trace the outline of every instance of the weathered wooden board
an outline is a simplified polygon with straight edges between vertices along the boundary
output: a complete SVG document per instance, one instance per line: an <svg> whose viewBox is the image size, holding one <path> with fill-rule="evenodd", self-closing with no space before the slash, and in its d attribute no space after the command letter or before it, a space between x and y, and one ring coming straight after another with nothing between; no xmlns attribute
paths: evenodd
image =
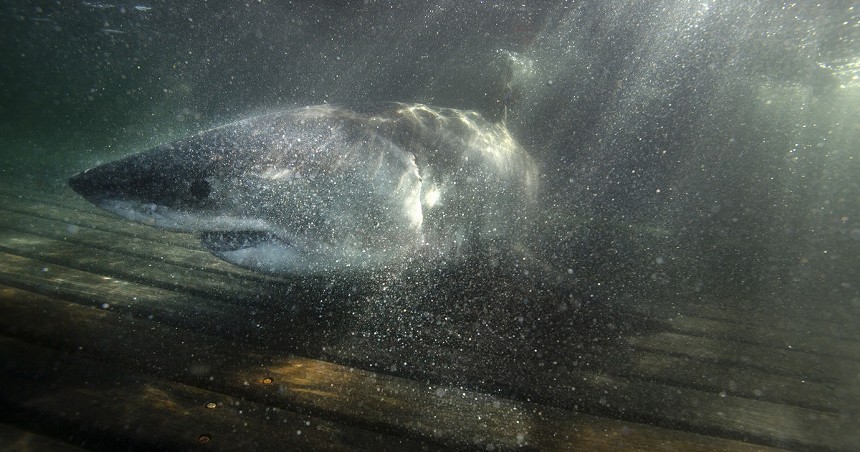
<svg viewBox="0 0 860 452"><path fill-rule="evenodd" d="M581 365L554 365L529 370L531 386L507 386L500 363L544 365L540 360L512 360L505 348L472 349L471 338L457 336L440 344L453 359L443 364L393 371L398 354L364 338L316 326L313 314L284 323L291 309L271 307L302 299L308 288L288 279L254 274L228 265L200 250L194 238L115 220L74 198L0 192L0 283L7 285L0 292L0 333L28 345L44 347L109 366L171 384L245 398L263 406L290 412L298 409L336 423L442 445L460 447L517 446L609 448L617 446L730 449L756 446L730 441L743 440L770 446L851 450L860 443L856 419L860 398L860 341L846 325L857 325L848 308L838 323L829 315L795 316L801 310L769 310L763 305L720 304L714 299L649 301L631 305L631 312L654 320L661 328L630 332L604 353L620 353L621 359L607 360L582 352ZM522 402L474 391L496 392L500 388ZM347 364L352 367L291 355L285 351ZM470 391L444 382L470 381ZM367 371L379 368L411 379ZM259 383L267 377L274 381L268 385Z"/></svg>
<svg viewBox="0 0 860 452"><path fill-rule="evenodd" d="M212 300L101 276L56 265L50 267L48 273L40 271L43 264L20 256L0 254L6 267L6 275L0 274L0 278L32 291L69 297L91 303L95 306L107 306L149 318L163 319L181 327L202 331L207 329L241 336L253 333L264 343L277 340L266 335L267 328L261 331L259 327L242 329L233 322L221 320L233 316L231 306ZM712 358L707 349L689 349L687 357L655 353L644 350L630 356L630 364L636 371L621 368L614 371L620 376L668 382L672 384L719 393L725 393L819 409L853 408L857 400L833 387L803 380L797 375L786 376L773 374L744 365L740 367L727 366L720 360L698 360L695 355L706 355L705 359ZM670 336L687 343L687 336ZM731 342L719 343L722 348L733 346ZM689 337L698 342L702 338ZM54 281L63 282L59 287Z"/></svg>
<svg viewBox="0 0 860 452"><path fill-rule="evenodd" d="M800 303L790 300L780 303L751 299L716 299L708 295L680 299L680 307L670 300L658 303L649 300L630 306L643 313L672 320L681 328L694 334L698 331L714 335L720 334L724 327L734 340L744 325L750 330L744 339L826 354L858 360L857 345L860 341L860 329L854 328L855 321L860 321L860 310L856 306L830 305L827 310L814 308L812 303ZM30 193L0 189L0 211L14 212L50 221L43 226L31 221L6 221L0 227L12 227L16 224L25 224L24 232L36 233L28 227L38 227L46 237L75 242L90 249L113 249L125 254L135 255L140 250L142 257L217 273L237 274L246 279L284 282L284 280L246 271L218 260L200 248L198 240L191 235L165 231L126 221L121 221L112 215L95 208L73 194ZM708 320L726 321L727 327L716 323L697 327L693 322L698 321L699 325ZM829 338L845 338L833 345ZM176 250L176 246L194 251Z"/></svg>
<svg viewBox="0 0 860 452"><path fill-rule="evenodd" d="M59 361L83 368L67 375L64 363L55 378L69 378L75 394L54 398L50 396L30 397L41 385L32 388L19 381L10 381L7 397L26 407L41 401L40 409L62 415L61 405L83 403L74 396L93 396L92 392L81 394L73 385L83 377L78 372L96 372L83 378L98 388L115 386L96 379L115 373L98 368L110 364L135 373L117 391L137 398L155 384L161 399L177 397L187 402L186 410L204 411L205 403L224 400L197 387L255 402L245 402L257 413L267 413L258 403L288 411L298 409L309 413L391 433L420 437L454 447L494 446L504 448L530 446L552 450L578 448L608 450L620 448L677 450L760 450L764 447L570 412L556 408L508 400L458 388L442 387L295 356L268 355L219 341L214 337L178 331L151 321L118 316L106 310L79 306L8 288L3 291L1 330L19 339L0 342L5 362L22 363L24 375L31 371L28 349L19 342L48 344L70 355L60 360L52 354L36 364L34 368L54 368ZM197 437L194 432L229 430L230 422L218 428L187 428L187 422L177 422L167 439L181 445ZM148 421L157 422L160 417L156 410L142 408ZM127 385L139 385L141 380L147 382L137 393L128 390ZM175 383L151 383L157 376L159 380L184 382L180 389ZM54 321L57 316L66 319L59 331ZM112 390L106 390L106 398L116 397ZM87 417L101 419L96 410ZM24 385L22 392L10 389ZM119 415L109 410L111 419ZM294 425L286 431L295 432Z"/></svg>
<svg viewBox="0 0 860 452"><path fill-rule="evenodd" d="M860 348L860 342L853 340L827 336L811 330L803 331L780 329L765 323L739 324L731 321L710 319L688 314L667 317L672 328L676 332L694 335L705 335L709 337L735 341L742 341L752 344L765 345L769 347L811 353L822 356L830 356L855 361L860 360L858 352ZM696 312L694 307L690 312Z"/></svg>
<svg viewBox="0 0 860 452"><path fill-rule="evenodd" d="M584 405L591 404L595 407L603 405L624 407L628 401L635 400L638 392L664 394L674 392L669 388L645 384L634 384L620 380L626 389L618 390L619 380L603 378L598 375L589 375L577 383L580 387L580 392L557 394L558 401L570 401ZM683 391L688 397L678 402L682 407L687 405L691 411L698 407L705 407L709 405L696 397L689 397L697 392ZM672 412L663 417L674 422L689 422L682 411L677 411L678 405L674 403L671 407ZM712 422L720 419L709 419L707 415L704 420L699 422L698 428L713 428ZM599 395L591 400L585 399L585 404L581 395L583 390L587 393ZM134 293L131 288L126 287L124 291ZM211 317L212 313L202 313L206 317ZM610 398L601 395L611 393ZM761 426L751 426L755 429L761 429ZM710 396L711 399L720 400L715 396ZM21 317L11 315L7 318ZM719 402L717 408L724 404ZM79 337L80 333L71 336ZM636 410L630 410L637 415ZM122 330L115 333L122 334ZM571 380L578 381L578 377ZM740 419L745 418L741 414ZM153 304L158 302L154 299ZM708 398L706 393L704 398Z"/></svg>
<svg viewBox="0 0 860 452"><path fill-rule="evenodd" d="M733 384L707 387L718 392L726 391L748 395L755 394L777 395L759 385L766 383L771 387L783 380L779 376L800 377L778 385L791 391L802 385L807 388L814 388L807 383L818 380L815 375L823 374L825 382L844 375L849 379L853 378L856 364L849 362L843 367L839 367L841 360L833 360L776 347L772 350L752 349L764 358L755 363L744 361L742 356L749 356L753 352L741 353L748 344L722 340L715 341L700 337L666 333L660 342L657 335L644 339L631 338L630 342L645 350L657 350L673 355L679 354L698 359L701 367L711 363L735 362L744 368L734 374L763 373L775 373L773 382L755 380L752 386L746 386L743 382L751 379L730 378ZM10 271L15 268L15 275L10 277L20 286L33 290L43 292L53 286L42 287L46 281L56 279L67 282L78 281L85 286L77 292L79 297L90 297L117 292L121 294L132 294L129 301L140 300L126 305L131 309L145 300L156 300L148 314L160 318L169 317L181 319L201 315L215 319L229 316L230 307L209 298L203 298L193 295L182 296L176 292L161 290L144 285L131 285L122 278L123 274L115 275L111 265L104 260L95 259L95 273L77 272L58 265L48 266L43 273L35 270L41 265L9 255L6 261ZM42 255L41 247L68 248L68 244L15 232L10 232L6 237L12 237L6 244L6 248L13 248L21 254ZM250 298L258 298L259 290L243 282L247 289L241 298L235 290L227 293L232 300L246 300ZM70 255L70 264L86 268L89 264L74 260L81 254L77 248L72 248L66 254ZM120 267L127 273L147 272L147 268L134 268L132 262L126 261ZM207 280L210 286L222 287L231 283L231 279L219 282L212 277ZM809 374L811 360L825 361L826 366L819 365ZM676 360L675 364L684 364L679 368L686 369L698 362ZM113 297L108 298L102 297L102 303L116 305L119 301ZM740 327L737 339L745 340L746 336L741 335L750 328ZM724 336L730 325L723 325L717 337ZM786 363L795 367L794 372L784 370ZM708 329L697 329L695 334L708 334ZM690 382L693 387L702 387L701 378L698 383ZM841 396L824 399L842 400ZM170 286L185 291L187 287ZM179 310L165 311L172 306ZM105 278L105 274L118 277ZM782 353L790 356L779 358ZM731 367L720 366L725 369L735 369ZM660 375L648 375L659 379ZM225 323L223 328L229 328L229 324Z"/></svg>
<svg viewBox="0 0 860 452"><path fill-rule="evenodd" d="M232 278L228 276L221 278L202 278L189 267L167 263L160 259L150 260L123 253L92 248L81 254L81 247L67 241L54 239L3 227L0 231L0 249L20 255L37 259L50 264L69 265L96 273L116 278L144 283L153 286L171 289L175 288L187 292L205 296L217 295L224 298L247 298L253 294L256 282L241 278Z"/></svg>
<svg viewBox="0 0 860 452"><path fill-rule="evenodd" d="M778 334L782 332L791 332L793 337L803 338L807 336L824 338L837 338L860 344L860 329L853 327L860 318L860 307L846 299L844 303L828 303L825 311L817 301L804 298L777 297L773 299L763 300L759 298L716 298L711 295L699 295L657 303L650 300L642 300L636 309L650 314L670 318L681 315L728 322L737 325L743 325L755 328L765 326Z"/></svg>
<svg viewBox="0 0 860 452"><path fill-rule="evenodd" d="M125 236L77 225L70 233L68 222L60 220L33 221L33 217L8 211L0 221L0 227L20 233L8 236L6 242L11 251L21 255L26 255L50 262L73 263L75 267L90 269L96 273L109 275L118 271L117 277L132 278L144 274L151 277L150 284L164 284L165 280L170 281L167 287L179 287L186 291L193 290L206 295L214 293L230 296L222 292L227 285L233 290L245 286L244 294L258 290L260 281L276 284L287 284L291 281L255 274L237 269L217 259L196 247L193 242L185 249L179 249L168 243L160 243L162 232L152 228L134 229L139 236ZM746 325L687 315L678 315L676 311L652 305L648 305L647 314L668 319L675 331L692 335L699 335L793 350L812 352L819 355L830 355L857 360L857 342L824 337L808 330L801 336L797 330L781 330L768 323L766 328L758 324ZM201 287L195 282L184 284L180 276L193 270L217 274ZM84 261L68 260L78 253L79 247L86 247L95 258ZM225 274L240 275L221 284L215 284ZM120 229L115 225L131 223L102 219L107 224L114 225L112 229ZM66 209L65 214L53 216L69 219L75 213ZM150 269L153 261L158 262L160 271ZM58 240L75 246L60 246ZM41 249L51 249L47 253ZM137 260L126 257L135 256Z"/></svg>
<svg viewBox="0 0 860 452"><path fill-rule="evenodd" d="M129 237L140 237L155 242L168 244L188 249L199 249L197 239L191 235L155 229L141 224L118 222L116 216L95 208L79 197L73 196L59 197L48 194L35 196L31 193L20 193L0 190L0 206L5 210L19 213L38 218L62 222L68 225L82 226L97 230L115 233Z"/></svg>
<svg viewBox="0 0 860 452"><path fill-rule="evenodd" d="M311 416L299 414L234 397L127 371L75 355L65 354L0 336L0 354L4 363L0 378L0 399L5 404L4 416L9 421L27 424L52 424L54 434L62 432L64 440L88 448L94 447L105 450L126 448L184 450L314 450L327 449L350 450L409 450L432 449L431 445L418 443L409 439L356 429Z"/></svg>
<svg viewBox="0 0 860 452"><path fill-rule="evenodd" d="M48 342L53 346L72 351L82 349L103 359L123 363L128 366L144 366L141 370L155 368L163 372L171 371L170 377L192 385L208 384L205 378L213 378L214 369L241 356L258 361L240 367L256 370L241 370L241 376L216 374L214 382L234 381L234 388L215 388L223 392L240 389L245 381L260 381L268 375L278 381L286 381L283 369L289 365L270 363L268 359L253 355L246 349L223 344L214 345L193 334L169 329L160 333L161 325L143 320L114 316L108 310L86 307L44 299L24 301L25 295L8 288L3 293L4 320L0 320L0 329L32 342ZM710 393L600 375L583 373L576 376L579 392L564 384L547 389L546 398L561 406L574 397L582 404L582 392L592 395L585 405L621 408L629 415L640 417L657 417L656 422L684 425L696 429L723 431L723 434L756 437L776 443L837 446L843 431L853 424L839 415ZM374 408L369 412L356 401L348 404L355 412L350 413L356 423L386 414ZM286 405L314 406L320 404L304 398L306 393L280 394L288 399ZM444 414L438 407L422 406L403 400L404 405L435 417ZM322 386L342 393L357 383L351 380L348 385L332 380ZM59 319L66 319L66 331L59 335L49 334ZM135 345L130 349L122 342L104 341L105 337L123 337ZM190 368L208 369L203 379L189 371ZM363 371L337 366L338 371L352 375ZM384 420L389 424L404 417L406 413L396 412L393 418ZM307 392L314 395L322 389L313 385ZM797 430L790 427L801 424L811 432ZM414 387L411 393L403 392L406 399L415 398ZM272 395L262 392L257 395L264 401ZM301 381L321 381L319 376L312 379L303 376ZM177 359L178 363L165 362L167 356ZM381 377L375 375L367 379L378 381ZM195 358L195 350L205 351ZM437 397L436 389L430 393Z"/></svg>
<svg viewBox="0 0 860 452"><path fill-rule="evenodd" d="M644 350L639 350L631 356L628 369L616 369L615 374L631 379L649 378L653 381L668 385L748 398L836 413L856 412L860 402L857 387L809 382L793 376L783 376L745 367L730 366L720 362L712 362L704 361L687 356L678 356Z"/></svg>
<svg viewBox="0 0 860 452"><path fill-rule="evenodd" d="M171 233L128 222L120 221L108 214L101 213L79 199L53 198L45 195L40 198L26 197L26 201L1 191L0 226L31 234L75 244L90 250L108 250L127 256L139 257L150 265L154 262L213 274L216 279L226 274L239 276L239 280L228 280L228 284L239 286L247 281L251 283L251 290L260 282L271 284L290 284L291 280L252 273L228 264L200 249L197 239L186 234ZM853 325L851 318L860 319L856 316L842 316L842 323L833 321L831 314L818 321L807 313L795 319L783 311L765 310L759 303L735 301L726 307L724 300L716 301L702 296L703 300L683 300L683 315L670 303L643 303L633 307L644 314L670 321L673 330L682 333L765 345L857 360L860 343L860 331L855 328L844 328L843 324ZM174 267L166 267L173 270L172 276L182 272ZM93 271L107 274L108 269L101 268Z"/></svg>
<svg viewBox="0 0 860 452"><path fill-rule="evenodd" d="M691 336L670 332L640 337L630 338L628 342L639 348L671 354L689 356L708 361L733 363L739 366L752 368L787 376L795 376L805 381L832 383L855 384L860 383L860 362L856 361L818 355L799 351L767 347L740 342L731 342L695 336Z"/></svg>
<svg viewBox="0 0 860 452"><path fill-rule="evenodd" d="M0 423L0 450L15 452L35 452L44 451L67 452L82 452L86 450L82 448L45 436L34 433L31 431L13 426L8 424Z"/></svg>

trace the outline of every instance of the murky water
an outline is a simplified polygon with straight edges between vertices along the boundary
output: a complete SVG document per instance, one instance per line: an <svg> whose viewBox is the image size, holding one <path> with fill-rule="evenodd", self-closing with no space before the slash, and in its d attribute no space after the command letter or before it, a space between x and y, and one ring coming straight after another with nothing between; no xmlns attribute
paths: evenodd
<svg viewBox="0 0 860 452"><path fill-rule="evenodd" d="M215 2L39 2L4 0L0 10L0 189L73 196L65 181L78 171L231 121L286 108L327 103L415 102L477 112L504 126L539 165L539 203L526 253L540 264L513 269L488 262L469 261L445 268L420 268L358 282L332 275L329 281L304 281L298 297L293 281L243 274L260 284L249 293L231 292L231 286L177 289L232 300L230 314L241 326L228 335L277 351L291 351L383 373L618 418L709 433L709 428L634 411L633 389L613 401L572 389L582 371L631 376L640 372L629 350L657 350L628 340L678 328L665 326L677 313L745 325L742 333L690 326L690 334L779 347L827 336L857 344L856 321L860 316L860 8L852 2L805 3L697 2L414 3L366 1L337 6L313 2L290 4ZM739 349L693 359L767 373L778 364L758 364L757 349ZM681 377L671 384L720 394L734 391L728 382L694 383ZM770 340L766 333L783 316L796 324ZM738 397L781 402L751 386ZM806 375L803 365L773 372L787 379ZM803 399L816 410L831 405L826 395ZM839 350L843 359L857 362L860 345ZM161 275L128 276L165 288ZM793 445L769 437L751 435L765 445ZM6 253L26 255L25 247L3 244ZM68 216L70 238L83 223ZM742 434L714 429L718 435L735 438ZM833 408L850 419L856 412ZM829 355L826 346L809 352ZM665 356L685 355L663 348ZM4 283L18 288L12 275ZM7 212L25 209L8 204Z"/></svg>

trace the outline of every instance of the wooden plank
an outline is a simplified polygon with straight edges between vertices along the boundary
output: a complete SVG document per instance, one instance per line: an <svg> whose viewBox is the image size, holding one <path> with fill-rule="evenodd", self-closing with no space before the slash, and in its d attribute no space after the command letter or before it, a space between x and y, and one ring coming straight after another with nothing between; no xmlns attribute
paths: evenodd
<svg viewBox="0 0 860 452"><path fill-rule="evenodd" d="M178 292L148 286L56 265L49 265L36 260L0 252L0 283L9 284L42 294L58 296L102 309L117 309L149 319L168 319L175 325L187 328L198 328L242 335L247 329L237 327L234 322L222 322L233 314L230 307L219 302Z"/></svg>
<svg viewBox="0 0 860 452"><path fill-rule="evenodd" d="M218 259L199 248L196 238L185 234L173 233L124 221L104 213L74 196L54 196L47 194L4 192L0 189L0 196L5 196L6 218L0 217L0 227L10 227L18 231L79 244L91 249L102 249L181 266L224 274L231 274L258 281L290 282L282 279L265 276L239 269ZM754 323L726 322L734 310L716 309L715 304L703 305L685 300L681 311L687 314L683 316L676 315L679 310L666 303L640 305L638 310L656 318L671 319L673 328L680 333L743 341L782 348L789 346L798 350L859 360L857 343L847 340L832 341L826 336L829 331L838 330L830 316L822 322L815 322L804 315L804 324L800 325L785 316L782 310L775 319L771 318ZM68 232L70 225L74 225L73 233ZM758 317L764 315L759 307ZM95 224L98 230L86 225ZM767 328L760 328L761 324L768 324ZM45 221L36 221L31 215ZM748 312L751 307L743 305ZM749 315L742 318L748 322ZM78 210L74 210L68 206L75 206Z"/></svg>
<svg viewBox="0 0 860 452"><path fill-rule="evenodd" d="M39 230L42 227L3 228L0 224L0 250L50 263L78 268L115 278L139 282L158 287L177 290L201 296L237 300L262 300L265 295L281 297L296 291L305 292L311 289L318 293L360 294L368 288L362 281L345 281L322 277L307 277L297 278L269 276L238 269L225 270L229 265L208 253L192 253L185 249L144 243L130 253L124 247L129 241L107 235L94 240L117 244L92 246L88 243L79 244L77 240L63 236L63 232L52 233L56 238L24 232L24 228ZM54 223L53 228L66 229L59 223Z"/></svg>
<svg viewBox="0 0 860 452"><path fill-rule="evenodd" d="M291 282L288 279L252 272L222 261L201 247L199 239L193 235L160 229L124 220L100 210L89 204L83 204L76 209L70 208L68 204L52 204L33 199L22 201L13 197L4 199L0 196L0 227L78 244L90 249L102 249L151 259L157 262L165 262L215 273L235 275L257 281Z"/></svg>
<svg viewBox="0 0 860 452"><path fill-rule="evenodd" d="M84 272L75 271L59 266L50 267L50 275L42 275L40 263L15 256L5 256L6 271L13 273L5 278L7 282L41 293L57 293L78 300L87 300L96 306L110 305L116 308L129 309L142 316L164 319L208 319L211 331L219 330L226 333L233 322L219 322L220 317L230 317L230 308L208 299L184 295L114 279L106 281L104 277ZM639 377L682 384L678 376L685 375L692 377L685 384L690 387L720 392L727 390L733 394L773 401L795 404L799 406L822 409L838 409L842 401L851 406L855 399L845 397L833 388L808 382L804 383L800 379L775 376L744 366L736 367L679 358L661 357L656 365L658 356L640 355L631 355L631 363L638 364L638 370L651 369L655 372L639 373ZM62 282L67 293L55 292L56 281ZM117 299L136 299L133 304L117 303ZM239 331L234 328L234 334L246 334L252 331ZM631 378L630 372L626 371L620 374ZM667 360L674 361L674 365L665 364ZM701 377L693 379L698 373Z"/></svg>
<svg viewBox="0 0 860 452"><path fill-rule="evenodd" d="M139 372L156 372L163 378L287 409L301 407L305 412L359 426L429 439L454 447L493 447L508 448L526 446L551 449L579 448L609 450L619 447L648 448L672 448L686 450L762 450L760 446L570 412L547 406L513 401L457 388L431 385L296 356L282 356L263 353L205 336L163 326L155 322L121 316L11 289L0 290L0 330L10 336ZM105 337L123 339L106 342Z"/></svg>
<svg viewBox="0 0 860 452"><path fill-rule="evenodd" d="M636 309L651 316L662 318L671 318L680 314L704 319L708 319L755 327L765 325L776 331L783 331L827 338L838 338L860 344L860 329L855 327L860 320L860 310L855 306L844 303L828 303L823 310L820 304L806 298L794 299L776 296L766 300L756 299L724 299L702 294L675 300L666 300L656 303L650 301L639 303Z"/></svg>
<svg viewBox="0 0 860 452"><path fill-rule="evenodd" d="M599 399L586 400L584 405L581 399L577 396L572 396L569 394L560 400L570 401L572 407L574 403L580 403L580 405L586 407L590 409L600 409L601 403ZM699 383L692 381L693 382L688 381L686 384L694 388L705 388L709 390L709 391L713 391L719 387L715 383L711 383L706 386L699 386ZM607 388L605 386L601 386L599 382L595 383L592 382L587 384L585 388L587 390L594 389L598 394L602 390L607 392ZM650 368L655 369L662 369L662 373L661 375L665 376L670 369L671 371L671 367L666 367L659 362L655 365L650 366ZM751 389L743 393L748 396L751 392L754 396L756 390L754 387L755 382L753 380L750 386ZM700 359L704 359L708 360L713 358L710 356L703 355L696 357L698 358L692 362L699 362L701 363ZM665 357L667 356L666 353L675 353L671 351L659 350L655 350L658 351L660 356ZM619 381L626 381L634 376L634 373L622 374L628 378ZM738 365L737 369L743 369L745 363L740 362L736 364ZM586 372L584 379L588 380L595 375L593 374L587 374ZM675 363L684 363L684 358L674 360ZM678 335L677 339L688 340L682 336L684 335ZM567 380L560 380L563 381L575 380L576 378L568 377ZM731 385L725 386L723 387L728 387L730 389L729 394L737 392L731 392ZM674 382L679 385L683 383L675 379ZM663 420L668 426L672 421L666 421L664 418ZM697 426L693 426L693 428L700 429L705 427ZM724 344L720 346L724 348L722 349L727 349L727 345ZM640 375L639 378L648 377L648 375ZM659 381L671 381L665 378ZM728 434L734 434L730 429ZM802 404L799 406L808 406L810 405ZM647 361L639 361L647 364ZM652 353L652 355L657 355L658 353ZM765 394L770 394L770 392L765 392ZM594 385L589 387L588 384ZM580 375L581 374L577 374L577 378ZM99 291L96 288L95 292ZM182 290L179 287L178 290ZM672 355L667 355L670 357ZM767 369L762 369L763 371ZM582 390L580 388L580 393ZM760 375L764 375L760 373ZM822 386L818 386L819 388ZM822 409L825 407L821 407Z"/></svg>
<svg viewBox="0 0 860 452"><path fill-rule="evenodd" d="M706 319L722 320L740 324L767 325L771 328L807 332L818 336L825 335L860 341L860 330L854 327L860 319L860 311L856 307L830 304L825 311L802 300L783 300L770 298L766 300L743 299L729 300L704 294L699 296L699 301L686 298L673 302L653 303L652 299L638 307L640 311L662 318L669 318L680 312L686 315ZM197 239L191 235L161 230L136 223L122 220L88 203L68 189L55 193L17 190L0 187L0 208L38 217L154 242L176 245L193 250L200 250ZM225 270L232 267L222 263ZM245 271L244 276L255 275Z"/></svg>
<svg viewBox="0 0 860 452"><path fill-rule="evenodd" d="M630 357L628 365L621 368L613 369L612 374L632 380L646 379L666 385L771 402L836 413L856 412L860 402L860 388L850 386L817 383L803 380L799 378L777 375L756 369L727 365L721 362L708 362L689 357L682 357L642 350L636 350Z"/></svg>
<svg viewBox="0 0 860 452"><path fill-rule="evenodd" d="M349 309L349 302L337 293L313 292L312 304L307 306L308 288L262 285L244 297L223 298L226 294L208 297L202 297L175 290L170 290L44 262L0 251L0 283L102 309L109 309L167 323L176 327L219 334L229 338L249 338L259 343L307 353L308 338L318 338L338 334L337 327L330 327L332 315L336 316L337 312L326 308L330 305L326 297L334 297L332 303L343 309Z"/></svg>
<svg viewBox="0 0 860 452"><path fill-rule="evenodd" d="M24 429L19 428L9 424L0 423L0 450L12 452L46 451L63 452L82 452L86 450L70 444L65 443L47 436L40 435Z"/></svg>
<svg viewBox="0 0 860 452"><path fill-rule="evenodd" d="M112 233L81 227L70 233L66 222L42 219L38 220L16 212L8 212L0 220L0 226L21 232L62 241L66 244L75 243L90 249L108 250L119 254L141 257L144 261L125 261L121 267L130 270L129 265L141 265L146 259L159 262L159 268L171 269L160 265L164 263L224 275L230 274L257 281L284 283L288 281L258 275L238 269L201 250L187 250L135 237L112 237ZM852 341L824 337L805 331L802 338L797 330L778 330L770 326L763 328L759 325L737 324L682 315L673 315L669 320L673 330L682 333L735 341L744 341L779 348L788 348L823 355L831 355L849 359L860 360L860 346ZM116 261L117 257L112 260L108 257L99 256L98 262ZM107 273L107 268L89 268L97 273ZM21 254L27 253L19 248L7 247L11 251ZM56 247L56 242L48 241L41 246ZM138 270L134 274L151 273L147 267L146 271ZM171 286L181 285L182 281L171 281ZM53 256L51 261L65 263ZM234 280L230 280L230 286L236 285ZM77 251L66 254L80 255ZM159 287L166 287L163 281Z"/></svg>
<svg viewBox="0 0 860 452"><path fill-rule="evenodd" d="M262 321L256 326L224 320L233 316L231 306L209 299L192 296L115 279L107 279L95 274L73 270L60 266L52 266L47 274L40 271L42 264L22 257L0 254L6 274L0 273L0 280L35 292L53 295L98 307L107 306L111 309L129 312L141 317L159 319L181 327L201 331L216 331L236 338L252 335L265 344L283 344L276 336L287 336L279 331L278 324ZM718 393L722 393L828 411L850 409L856 406L858 400L838 387L802 381L798 378L781 376L743 366L734 366L645 351L630 354L629 365L607 370L612 374L627 378L649 380ZM348 363L350 356L341 355Z"/></svg>
<svg viewBox="0 0 860 452"><path fill-rule="evenodd" d="M14 417L14 422L29 423L37 428L58 430L71 442L103 449L240 450L418 450L436 448L427 444L349 427L307 415L303 415L230 396L156 378L128 373L122 369L10 339L0 336L0 354L4 363L0 378L0 398L5 406L5 415Z"/></svg>
<svg viewBox="0 0 860 452"><path fill-rule="evenodd" d="M258 297L260 284L255 281L229 275L198 274L193 268L131 256L127 254L97 249L83 249L71 243L9 229L0 229L0 250L58 265L75 267L117 279L140 282L157 287L176 290L200 296L211 296L216 295L221 298L250 299Z"/></svg>
<svg viewBox="0 0 860 452"><path fill-rule="evenodd" d="M860 440L852 425L858 404L837 399L833 395L849 393L852 401L858 400L856 386L842 388L837 392L827 392L828 386L806 383L819 390L807 396L804 390L793 397L793 406L760 400L756 403L738 395L730 378L715 365L718 372L712 376L711 384L721 388L716 391L704 391L691 386L690 381L679 384L663 384L676 372L682 375L696 371L696 365L685 369L683 361L674 360L670 363L680 368L655 366L660 379L648 379L648 374L622 373L618 375L604 373L576 371L566 367L547 367L533 387L525 390L518 388L518 395L534 402L625 419L630 419L670 428L694 431L764 443L782 447L825 447L813 444L812 436L826 442L834 441L842 444L841 449ZM771 381L766 374L759 387L773 387ZM812 406L825 405L824 409L795 409L801 405ZM822 393L831 396L823 400L811 400ZM488 369L483 378L492 379L493 369ZM636 355L631 355L631 361L642 362ZM509 373L502 371L498 378L505 378ZM752 396L761 400L767 393ZM742 368L728 374L743 373ZM487 361L497 361L494 356Z"/></svg>
<svg viewBox="0 0 860 452"><path fill-rule="evenodd" d="M659 333L641 337L632 337L627 340L632 346L646 350L693 357L698 359L724 363L733 363L741 368L747 367L799 378L804 381L828 382L855 385L860 381L860 362L831 357L824 357L809 353L786 349L779 349L737 342L728 342L707 338L670 333Z"/></svg>
<svg viewBox="0 0 860 452"><path fill-rule="evenodd" d="M4 210L39 218L62 222L70 225L81 226L113 233L128 237L137 237L155 242L168 244L188 249L199 249L199 241L193 235L164 230L129 221L125 221L78 198L55 200L48 196L33 196L29 193L16 196L0 194L1 204Z"/></svg>
<svg viewBox="0 0 860 452"><path fill-rule="evenodd" d="M151 236L143 238L99 230L84 226L73 225L67 222L35 217L0 208L0 229L4 229L64 242L68 246L75 245L86 250L100 250L156 262L212 274L216 278L227 276L233 276L259 283L288 284L292 282L290 279L265 275L242 269L219 259L196 244L194 248L177 247L176 245L156 240Z"/></svg>
<svg viewBox="0 0 860 452"><path fill-rule="evenodd" d="M669 325L673 331L684 334L699 335L715 339L721 339L751 343L779 349L794 350L824 356L831 356L849 360L860 361L860 342L834 337L823 336L813 331L789 331L774 328L767 324L738 324L731 322L697 317L686 315L678 315L668 319Z"/></svg>
<svg viewBox="0 0 860 452"><path fill-rule="evenodd" d="M630 423L571 413L547 406L512 401L455 388L434 386L305 358L262 355L225 343L213 344L213 339L182 331L163 331L160 325L49 299L28 300L13 291L2 299L0 330L29 341L51 342L51 346L67 350L82 350L94 359L107 360L143 370L155 368L183 383L199 385L228 394L242 393L244 397L284 407L301 406L326 417L343 418L360 425L376 425L439 440L447 445L462 446L492 442L501 447L514 447L525 443L538 446L607 445L596 438L579 437L585 424L597 431L623 432L631 429ZM752 439L773 445L842 448L857 441L850 419L817 411L599 375L578 374L578 391L564 384L543 386L543 395L561 406L588 396L595 400L586 404L609 407L612 413L695 430ZM700 439L683 439L682 433L662 430L652 436L689 443L714 444ZM119 344L102 338L119 336L126 338L140 352L131 354ZM565 419L564 444L540 441L559 441L556 418ZM535 431L548 432L556 429L556 437L533 436ZM205 374L189 373L188 368L205 367ZM62 321L63 333L50 332ZM633 430L644 431L650 428L637 425ZM740 447L738 443L719 447ZM206 350L195 356L194 350ZM273 384L263 383L269 377Z"/></svg>

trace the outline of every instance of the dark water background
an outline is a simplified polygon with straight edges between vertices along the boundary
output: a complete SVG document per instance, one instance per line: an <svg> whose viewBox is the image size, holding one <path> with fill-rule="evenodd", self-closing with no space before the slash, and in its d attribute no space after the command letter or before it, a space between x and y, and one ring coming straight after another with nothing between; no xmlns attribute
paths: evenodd
<svg viewBox="0 0 860 452"><path fill-rule="evenodd" d="M545 2L250 2L216 1L68 2L4 0L0 5L0 175L4 187L43 185L62 191L67 177L84 168L219 124L271 109L318 103L391 100L477 110L506 118L509 127L542 167L543 252L559 252L555 264L575 279L579 298L615 301L681 294L748 297L750 303L797 302L827 311L834 303L860 310L860 9L850 1L785 3L735 1Z"/></svg>
<svg viewBox="0 0 860 452"><path fill-rule="evenodd" d="M58 188L74 171L236 118L271 109L326 102L398 100L491 111L501 102L510 105L508 120L518 139L542 164L544 192L552 195L545 209L557 217L553 241L599 253L607 266L624 267L658 280L684 268L684 283L694 289L769 291L819 272L857 301L856 257L860 238L860 154L858 150L858 9L853 2L828 2L822 5L731 2L708 7L706 2L561 2L551 6L518 2L484 3L318 2L236 4L232 2L2 2L2 75L0 79L0 170L5 184L46 183ZM640 231L613 247L605 244L635 223ZM800 259L826 268L807 272L813 265L797 266ZM661 250L642 243L659 238Z"/></svg>

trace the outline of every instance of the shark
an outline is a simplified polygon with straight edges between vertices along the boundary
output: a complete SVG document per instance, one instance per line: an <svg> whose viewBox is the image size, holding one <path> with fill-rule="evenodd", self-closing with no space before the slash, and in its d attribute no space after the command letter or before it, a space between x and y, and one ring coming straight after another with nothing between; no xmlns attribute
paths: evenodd
<svg viewBox="0 0 860 452"><path fill-rule="evenodd" d="M442 264L474 259L506 259L522 244L534 219L539 173L531 156L520 146L503 123L491 121L476 112L411 103L389 102L354 106L329 104L293 108L243 119L96 166L72 176L67 184L84 199L122 218L159 228L197 234L203 247L221 259L241 267L269 274L321 275L394 271L411 265Z"/></svg>

